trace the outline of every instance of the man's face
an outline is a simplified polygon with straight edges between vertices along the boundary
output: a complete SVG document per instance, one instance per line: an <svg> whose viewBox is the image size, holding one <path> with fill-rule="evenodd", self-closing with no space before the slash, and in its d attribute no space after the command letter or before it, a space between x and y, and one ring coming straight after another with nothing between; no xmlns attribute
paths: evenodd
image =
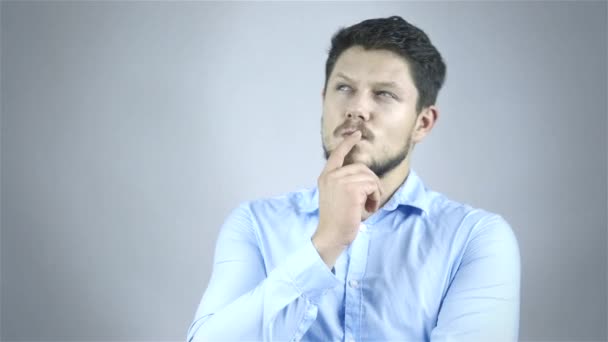
<svg viewBox="0 0 608 342"><path fill-rule="evenodd" d="M414 84L408 65L399 55L387 50L365 50L357 45L344 51L339 57L329 78L323 100L322 133L323 146L326 159L346 135L357 129L362 131L362 138L345 158L345 165L357 162L365 164L380 177L403 162L410 151L412 142L412 131L416 121L416 102L418 98L418 92Z"/></svg>

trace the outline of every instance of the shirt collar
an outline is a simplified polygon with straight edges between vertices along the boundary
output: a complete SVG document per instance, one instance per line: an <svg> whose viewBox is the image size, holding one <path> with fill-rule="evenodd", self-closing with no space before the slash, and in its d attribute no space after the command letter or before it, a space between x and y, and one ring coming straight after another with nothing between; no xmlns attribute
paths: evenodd
<svg viewBox="0 0 608 342"><path fill-rule="evenodd" d="M430 201L427 189L420 178L414 170L410 169L409 173L406 179L395 192L392 197L388 200L382 208L382 210L389 211L394 211L399 205L415 207L427 213L428 213ZM312 195L307 200L303 202L301 207L304 212L311 213L318 210L319 206L319 194L318 187L315 187Z"/></svg>

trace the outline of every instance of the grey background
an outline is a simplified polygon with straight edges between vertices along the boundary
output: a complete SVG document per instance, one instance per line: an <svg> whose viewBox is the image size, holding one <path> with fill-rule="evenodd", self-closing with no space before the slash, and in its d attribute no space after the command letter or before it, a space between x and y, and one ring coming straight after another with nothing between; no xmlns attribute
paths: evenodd
<svg viewBox="0 0 608 342"><path fill-rule="evenodd" d="M414 151L414 167L429 187L463 202L502 214L512 225L519 240L523 263L520 338L524 340L606 340L607 309L607 3L599 2L495 2L363 3L1 2L1 340L183 340L210 275L215 238L227 213L242 201L313 186L324 163L319 133L324 62L331 34L338 28L367 18L398 14L425 30L445 57L448 67L447 82L439 97L440 118L434 132Z"/></svg>

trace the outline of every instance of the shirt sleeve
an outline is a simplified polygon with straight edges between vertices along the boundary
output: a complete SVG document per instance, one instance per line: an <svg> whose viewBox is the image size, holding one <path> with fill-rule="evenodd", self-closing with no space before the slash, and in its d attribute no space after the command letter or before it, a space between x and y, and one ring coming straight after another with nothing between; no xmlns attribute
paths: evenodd
<svg viewBox="0 0 608 342"><path fill-rule="evenodd" d="M241 205L229 215L222 227L217 241L211 278L188 331L187 341L299 341L316 319L318 302L327 291L341 283L322 260L310 239L304 240L303 244L273 270L267 270L256 238L255 227L250 210L247 205Z"/></svg>
<svg viewBox="0 0 608 342"><path fill-rule="evenodd" d="M482 219L473 231L456 274L448 289L441 305L437 323L431 334L431 341L517 341L519 325L520 291L520 256L517 240L509 224L497 214Z"/></svg>

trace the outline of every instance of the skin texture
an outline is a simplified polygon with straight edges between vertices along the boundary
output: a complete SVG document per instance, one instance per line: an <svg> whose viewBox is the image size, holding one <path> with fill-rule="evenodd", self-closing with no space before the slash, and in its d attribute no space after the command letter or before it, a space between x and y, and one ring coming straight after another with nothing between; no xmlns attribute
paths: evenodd
<svg viewBox="0 0 608 342"><path fill-rule="evenodd" d="M358 46L354 46L341 53L327 82L327 88L322 91L323 109L321 135L327 162L318 179L319 195L319 225L311 240L325 263L331 268L340 254L356 237L360 223L382 207L404 181L409 173L409 162L413 146L422 141L432 129L438 117L438 109L433 105L423 108L420 113L415 112L418 94L407 62L400 56L388 50L366 50Z"/></svg>

